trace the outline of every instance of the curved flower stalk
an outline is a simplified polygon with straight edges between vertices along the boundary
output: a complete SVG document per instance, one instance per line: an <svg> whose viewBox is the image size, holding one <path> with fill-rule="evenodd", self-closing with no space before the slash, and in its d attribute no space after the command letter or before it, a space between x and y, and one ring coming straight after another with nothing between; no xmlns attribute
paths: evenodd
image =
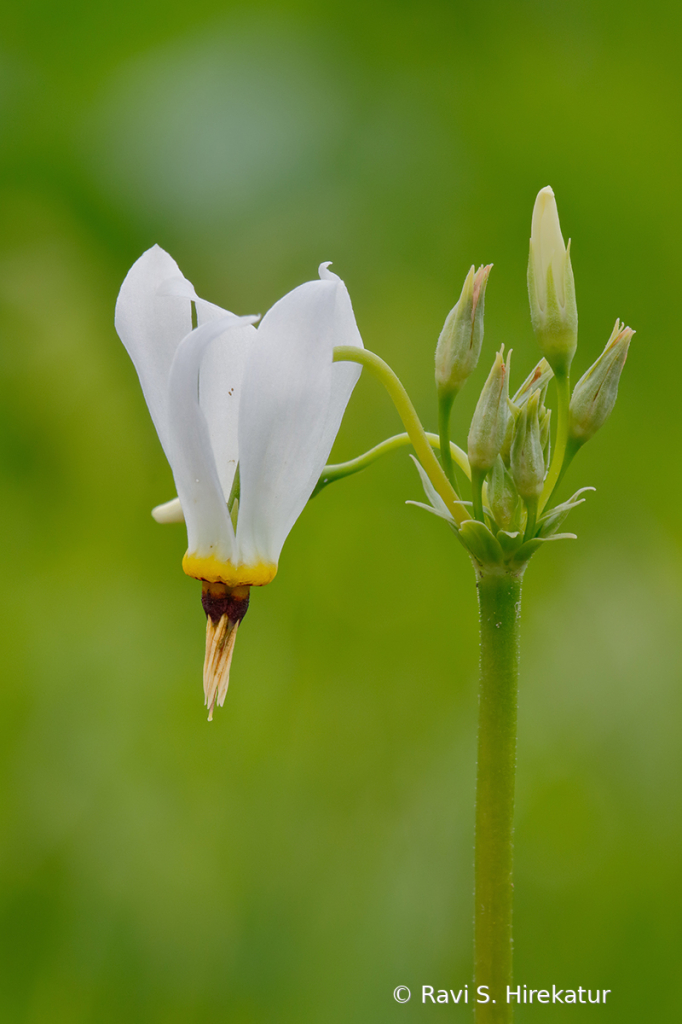
<svg viewBox="0 0 682 1024"><path fill-rule="evenodd" d="M157 245L140 256L124 280L116 306L116 328L137 370L147 404L174 476L178 497L152 511L158 522L186 521L189 545L182 564L185 573L204 582L202 600L207 616L207 647L203 681L210 720L215 703L224 703L237 627L247 610L250 588L273 580L284 541L314 490L327 459L361 367L354 364L332 364L333 348L338 345L363 347L344 283L322 263L317 281L306 282L279 300L254 328L255 317L241 318L199 298L172 258ZM192 328L193 306L198 326Z"/></svg>

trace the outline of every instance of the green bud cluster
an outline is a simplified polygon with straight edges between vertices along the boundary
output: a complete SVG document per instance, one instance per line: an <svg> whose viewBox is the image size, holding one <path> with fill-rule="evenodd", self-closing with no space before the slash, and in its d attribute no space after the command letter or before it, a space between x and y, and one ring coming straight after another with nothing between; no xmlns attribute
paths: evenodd
<svg viewBox="0 0 682 1024"><path fill-rule="evenodd" d="M471 498L471 518L455 523L450 514L430 498L430 510L447 519L476 560L522 565L543 541L571 535L556 532L570 511L584 500L580 491L565 503L548 508L550 498L576 452L603 424L612 411L633 331L618 320L602 354L580 379L571 394L570 371L577 345L578 317L569 243L565 245L552 188L544 188L538 195L533 212L528 270L531 322L543 356L510 400L509 394L511 350L504 359L504 345L499 349L477 402L468 433L468 468L462 449L452 448L471 478ZM459 301L447 317L436 348L436 382L439 405L439 441L443 467L449 480L454 483L448 423L453 400L478 363L483 339L484 298L491 265L469 270ZM552 444L552 412L546 405L549 386L554 379L558 400L556 435Z"/></svg>

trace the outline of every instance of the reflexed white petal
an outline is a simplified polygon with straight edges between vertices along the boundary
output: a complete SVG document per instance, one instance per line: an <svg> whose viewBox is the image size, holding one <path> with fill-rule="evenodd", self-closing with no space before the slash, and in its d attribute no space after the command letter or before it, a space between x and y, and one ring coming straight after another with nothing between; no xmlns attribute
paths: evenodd
<svg viewBox="0 0 682 1024"><path fill-rule="evenodd" d="M143 254L135 263L124 280L116 305L115 322L116 329L136 368L150 413L165 452L170 462L170 449L168 411L168 383L172 361L179 344L191 329L191 303L183 290L187 286L192 287L183 276L174 260L158 246L154 246ZM174 287L183 294L172 294Z"/></svg>
<svg viewBox="0 0 682 1024"><path fill-rule="evenodd" d="M153 508L151 513L156 522L161 524L178 523L184 523L185 519L181 504L180 499L176 497L165 503L157 506Z"/></svg>
<svg viewBox="0 0 682 1024"><path fill-rule="evenodd" d="M331 378L331 390L327 418L320 439L320 450L325 452L323 466L327 459L337 434L350 397L361 373L361 365L348 361L332 363ZM328 269L329 263L319 265L320 279L333 281L337 283L335 315L337 322L337 330L344 340L335 341L333 345L350 345L363 348L363 343L355 319L349 294L343 281Z"/></svg>
<svg viewBox="0 0 682 1024"><path fill-rule="evenodd" d="M239 327L234 327L222 334L209 345L201 362L199 391L201 408L207 421L211 445L214 455L221 487L225 497L229 496L238 459L238 419L242 383L247 356L257 336L256 330L250 323ZM198 322L200 326L231 315L214 304L198 299L196 303Z"/></svg>
<svg viewBox="0 0 682 1024"><path fill-rule="evenodd" d="M170 370L168 399L169 417L170 462L188 530L188 550L190 554L225 562L232 558L234 547L234 532L219 479L210 441L207 423L199 404L199 372L202 359L209 345L229 328L231 316L215 320L195 329L179 345ZM244 320L234 318L238 330L243 326Z"/></svg>
<svg viewBox="0 0 682 1024"><path fill-rule="evenodd" d="M237 536L240 560L248 564L268 563L276 564L285 538L304 507L325 464L347 402L358 375L357 367L332 366L332 351L335 346L361 344L347 291L342 281L330 274L326 279L305 284L286 295L263 317L244 375L239 422L241 494Z"/></svg>

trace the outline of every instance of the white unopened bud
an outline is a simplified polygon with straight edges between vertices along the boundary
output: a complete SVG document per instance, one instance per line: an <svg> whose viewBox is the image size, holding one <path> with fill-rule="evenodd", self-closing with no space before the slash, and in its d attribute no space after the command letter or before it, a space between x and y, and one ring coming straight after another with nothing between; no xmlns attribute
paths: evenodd
<svg viewBox="0 0 682 1024"><path fill-rule="evenodd" d="M532 324L541 350L557 376L566 376L576 349L578 321L574 281L570 258L570 245L565 245L561 231L556 203L552 189L548 186L542 189L537 196L533 212L528 271L528 284Z"/></svg>

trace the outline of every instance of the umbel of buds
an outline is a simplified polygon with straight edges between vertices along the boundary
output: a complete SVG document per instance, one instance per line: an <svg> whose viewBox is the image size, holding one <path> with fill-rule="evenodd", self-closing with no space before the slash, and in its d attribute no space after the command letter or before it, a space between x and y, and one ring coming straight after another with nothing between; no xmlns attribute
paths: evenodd
<svg viewBox="0 0 682 1024"><path fill-rule="evenodd" d="M569 413L569 446L576 450L592 437L608 418L616 402L621 373L626 360L631 339L635 332L616 319L615 326L603 352L596 361L576 384L571 399Z"/></svg>
<svg viewBox="0 0 682 1024"><path fill-rule="evenodd" d="M430 504L426 508L447 521L478 566L505 566L513 572L523 568L534 552L547 541L575 536L557 532L568 514L583 501L584 487L567 500L554 505L554 494L576 452L602 425L615 405L619 381L633 331L618 321L602 355L578 382L571 395L570 367L576 350L578 319L569 245L564 244L553 191L548 186L539 192L533 211L528 272L531 320L543 356L510 400L510 350L505 362L502 345L477 401L468 435L468 456L449 439L449 422L452 400L477 363L483 336L483 303L490 267L471 268L458 303L447 318L436 349L436 379L439 403L439 433L436 442L440 451L442 471L451 485L458 514L446 503L443 488L437 489L438 475L428 475L422 462L422 479ZM469 479L471 501L459 481L452 470L455 462ZM550 394L556 397L556 416L545 405Z"/></svg>
<svg viewBox="0 0 682 1024"><path fill-rule="evenodd" d="M576 349L578 321L574 280L570 257L570 240L568 247L564 244L553 190L548 186L539 191L533 211L528 269L528 284L532 324L541 350L557 377L567 375Z"/></svg>
<svg viewBox="0 0 682 1024"><path fill-rule="evenodd" d="M440 401L454 397L477 366L484 335L484 306L486 285L493 264L480 267L475 273L473 265L466 278L459 300L448 315L438 340L435 356L437 393Z"/></svg>

